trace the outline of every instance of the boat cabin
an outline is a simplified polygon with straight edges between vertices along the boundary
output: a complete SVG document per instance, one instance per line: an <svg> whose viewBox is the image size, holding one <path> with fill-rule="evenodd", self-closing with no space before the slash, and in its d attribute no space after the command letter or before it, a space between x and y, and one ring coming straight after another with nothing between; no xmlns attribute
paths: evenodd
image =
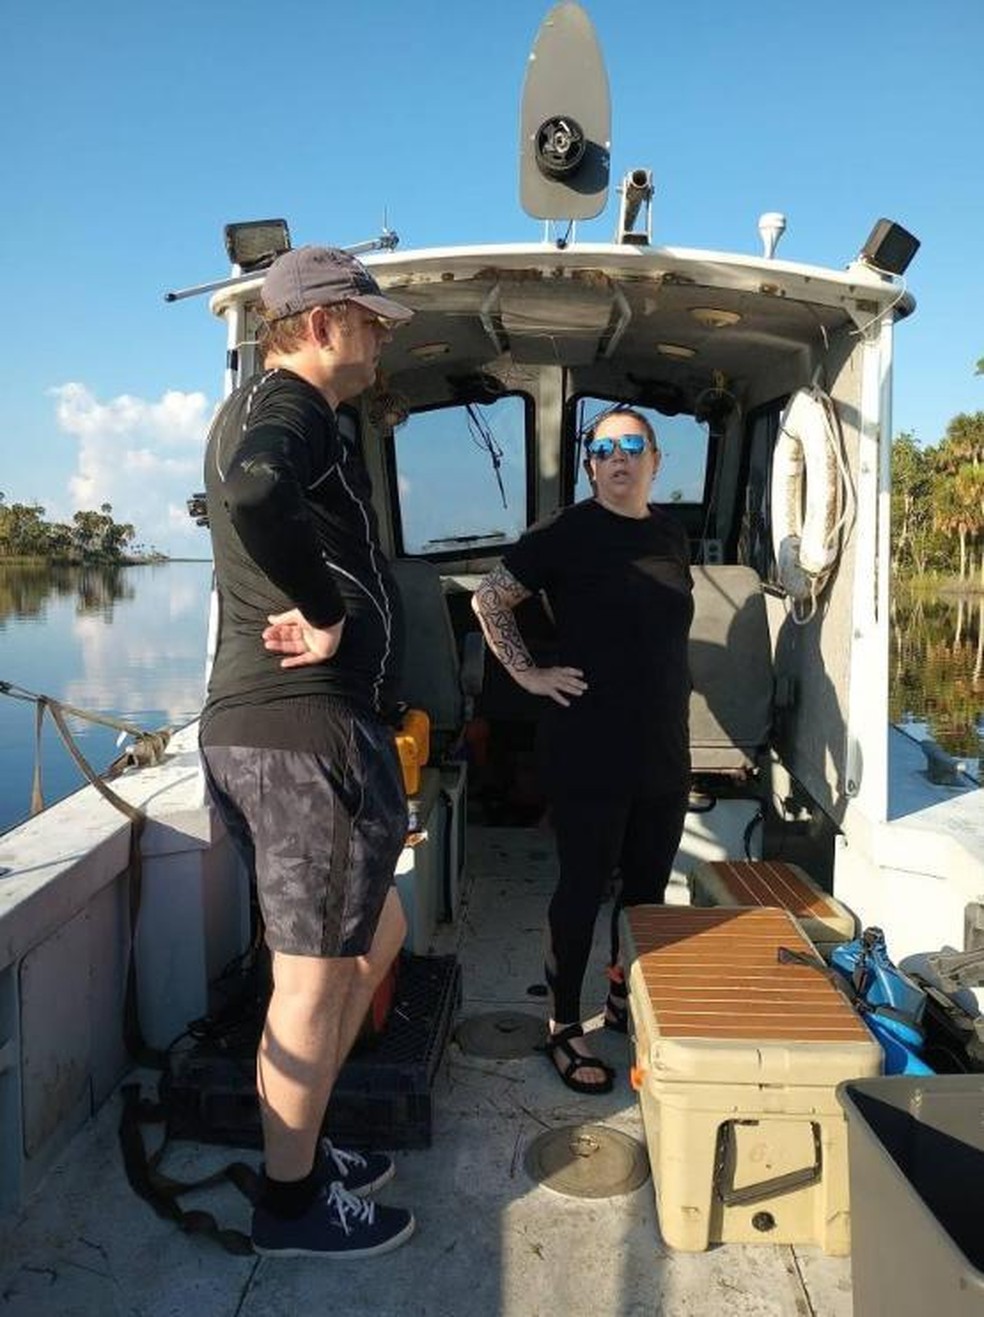
<svg viewBox="0 0 984 1317"><path fill-rule="evenodd" d="M653 424L663 457L653 496L687 530L697 610L690 638L692 803L667 899L687 905L698 865L758 859L796 865L864 925L880 924L896 959L928 948L978 946L984 939L984 830L972 792L933 783L889 728L889 514L893 337L915 306L900 277L918 244L897 224L882 218L836 270L782 259L782 215L761 216L761 251L750 255L667 247L652 239L650 169L633 168L618 185L619 217L611 243L580 242L576 224L604 209L608 191L607 83L592 77L560 104L555 63L542 59L529 76L523 105L521 198L544 229L541 241L401 251L388 234L363 257L384 291L416 312L385 346L378 383L338 417L345 439L363 450L382 535L402 592L409 639L401 695L430 716L431 751L411 794L414 832L396 873L409 920L408 951L425 954L457 923L472 861L498 829L546 829L537 764L538 701L514 684L480 642L470 604L475 585L531 523L591 493L583 463L584 432L610 407L638 408ZM89 788L0 838L0 1212L20 1206L93 1111L109 1097L129 1063L119 1029L132 944L143 1035L160 1048L208 1008L214 977L250 940L249 889L205 800L194 725L173 737L164 765L124 776L115 789L143 819L135 844L130 820ZM228 226L231 277L206 288L225 332L227 388L258 370L256 304L266 265L290 240L283 221ZM550 611L534 597L516 615L534 657L551 653ZM579 5L556 6L580 25Z"/></svg>
<svg viewBox="0 0 984 1317"><path fill-rule="evenodd" d="M885 559L890 380L895 323L913 307L897 280L859 259L840 272L784 264L773 254L750 257L657 248L635 235L609 245L561 242L371 255L365 260L385 291L414 309L415 317L383 350L381 379L357 407L343 408L342 428L365 453L386 548L402 580L438 583L469 689L459 697L461 729L468 709L469 795L486 819L536 820L543 808L535 777L536 699L519 690L490 654L475 668L470 591L530 523L591 494L583 462L583 436L593 419L614 405L639 409L654 425L663 457L653 496L687 529L694 569L696 610L691 652L695 685L691 729L696 793L710 800L755 800L739 832L757 853L797 854L829 889L833 884L836 839L857 805L874 821L887 818L888 580L875 566ZM236 379L255 370L255 281L219 291L212 308L225 318ZM518 618L533 655L550 653L550 621L540 601L530 599ZM405 599L416 673L442 660L419 643L416 594ZM824 562L811 573L785 560L819 527ZM789 460L780 441L792 398L802 407Z"/></svg>

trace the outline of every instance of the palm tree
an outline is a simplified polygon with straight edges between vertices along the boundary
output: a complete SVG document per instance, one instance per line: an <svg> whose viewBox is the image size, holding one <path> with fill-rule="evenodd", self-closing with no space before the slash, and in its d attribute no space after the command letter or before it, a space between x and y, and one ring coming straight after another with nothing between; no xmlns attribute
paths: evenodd
<svg viewBox="0 0 984 1317"><path fill-rule="evenodd" d="M959 414L950 421L945 437L933 454L933 465L937 474L934 520L939 529L959 537L960 576L963 580L970 574L973 550L984 540L984 411L971 414Z"/></svg>
<svg viewBox="0 0 984 1317"><path fill-rule="evenodd" d="M968 535L978 552L978 563L982 586L984 586L984 463L967 463L959 469L954 478L956 495L961 505L966 509L969 529ZM973 569L971 562L968 566L968 577Z"/></svg>
<svg viewBox="0 0 984 1317"><path fill-rule="evenodd" d="M934 527L947 536L957 538L959 549L959 575L961 580L965 578L967 565L967 542L970 531L970 517L960 498L954 480L939 477L936 482L933 503L933 513Z"/></svg>

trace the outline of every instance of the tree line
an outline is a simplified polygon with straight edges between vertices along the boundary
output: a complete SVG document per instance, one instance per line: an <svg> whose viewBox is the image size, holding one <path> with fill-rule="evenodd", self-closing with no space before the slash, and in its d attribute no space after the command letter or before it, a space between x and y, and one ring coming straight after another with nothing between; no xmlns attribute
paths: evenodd
<svg viewBox="0 0 984 1317"><path fill-rule="evenodd" d="M7 503L4 495L0 492L0 558L35 558L73 562L121 562L132 556L159 558L164 556L135 544L136 530L130 523L121 523L113 520L111 503L103 503L98 510L76 511L70 523L50 522L45 519L45 509L37 504Z"/></svg>
<svg viewBox="0 0 984 1317"><path fill-rule="evenodd" d="M957 415L950 422L944 437L937 446L920 447L911 433L901 433L892 444L892 491L891 554L893 574L902 578L937 574L957 577L962 584L984 589L984 412Z"/></svg>

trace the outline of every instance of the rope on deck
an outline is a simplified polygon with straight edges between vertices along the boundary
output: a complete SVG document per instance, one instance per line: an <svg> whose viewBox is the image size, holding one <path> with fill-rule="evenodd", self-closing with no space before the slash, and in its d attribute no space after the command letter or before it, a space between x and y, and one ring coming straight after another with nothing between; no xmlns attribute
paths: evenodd
<svg viewBox="0 0 984 1317"><path fill-rule="evenodd" d="M130 942L127 968L123 1023L124 1041L131 1056L142 1063L155 1064L158 1054L147 1047L141 1030L137 1000L134 948L142 893L142 864L141 841L146 819L145 810L125 800L109 787L106 780L116 778L128 767L150 766L161 762L171 736L170 727L149 733L133 724L66 704L52 697L32 692L7 681L0 681L0 693L35 705L35 756L30 813L32 818L44 809L41 766L42 734L45 713L49 712L64 744L84 776L108 803L125 815L130 822L129 847L129 920ZM126 732L134 738L134 743L115 759L103 775L97 774L79 748L67 724L67 715Z"/></svg>
<svg viewBox="0 0 984 1317"><path fill-rule="evenodd" d="M84 776L108 801L132 819L134 807L125 802L105 785L106 781L116 779L127 767L147 767L161 763L172 733L170 727L149 732L129 722L69 705L50 696L29 691L10 682L0 680L0 694L35 705L35 750L30 813L32 817L44 810L42 779L41 740L45 713L49 711L63 742ZM103 774L97 774L79 748L66 722L67 715L121 731L133 737L133 743L115 758Z"/></svg>

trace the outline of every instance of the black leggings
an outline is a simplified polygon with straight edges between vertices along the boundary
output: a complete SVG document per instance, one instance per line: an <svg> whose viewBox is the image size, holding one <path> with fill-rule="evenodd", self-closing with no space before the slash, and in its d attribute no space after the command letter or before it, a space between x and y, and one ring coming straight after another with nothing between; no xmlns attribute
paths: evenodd
<svg viewBox="0 0 984 1317"><path fill-rule="evenodd" d="M617 917L621 907L662 902L681 837L687 809L688 791L634 800L609 799L590 793L564 794L551 800L551 817L557 841L560 870L559 882L549 905L546 956L547 979L553 995L553 1020L564 1025L580 1019L581 988L591 949L597 912L617 868L622 886L612 918L612 965L617 961Z"/></svg>

